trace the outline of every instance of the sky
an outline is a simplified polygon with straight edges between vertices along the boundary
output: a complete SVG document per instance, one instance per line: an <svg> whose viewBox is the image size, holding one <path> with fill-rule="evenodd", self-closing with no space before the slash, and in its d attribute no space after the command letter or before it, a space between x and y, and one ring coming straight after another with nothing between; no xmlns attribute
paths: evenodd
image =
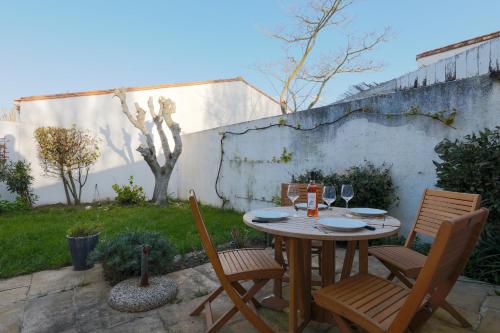
<svg viewBox="0 0 500 333"><path fill-rule="evenodd" d="M260 65L279 61L283 56L282 44L268 36L270 32L291 26L290 7L299 8L308 1L261 0L151 1L91 1L14 1L0 0L0 108L10 108L16 97L119 87L208 80L241 76L273 96L278 96L267 77L255 69ZM350 86L362 82L382 82L399 76L417 68L415 57L418 53L480 35L500 30L500 0L495 0L405 0L357 0L347 11L349 22L340 32L327 31L318 38L316 55L342 47L342 40L339 36L347 33L358 35L391 27L390 39L368 55L370 59L385 64L379 72L340 75L334 78L322 97L321 104L328 104L341 97Z"/></svg>

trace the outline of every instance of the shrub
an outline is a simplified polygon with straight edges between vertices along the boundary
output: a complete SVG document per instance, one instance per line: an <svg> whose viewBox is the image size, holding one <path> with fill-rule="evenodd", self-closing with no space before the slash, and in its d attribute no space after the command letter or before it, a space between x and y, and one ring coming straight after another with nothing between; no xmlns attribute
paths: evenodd
<svg viewBox="0 0 500 333"><path fill-rule="evenodd" d="M349 203L349 207L369 207L387 209L392 205L397 203L399 200L395 194L395 190L390 173L390 167L386 167L385 164L380 167L374 166L371 162L366 162L360 166L354 166L348 169L342 174L333 173L325 175L321 170L315 169L307 171L303 174L292 177L292 182L308 183L310 179L315 179L316 183L331 184L336 188L337 198L334 206L345 207L345 202L341 199L340 192L341 184L352 184L355 192L354 198Z"/></svg>
<svg viewBox="0 0 500 333"><path fill-rule="evenodd" d="M31 208L38 198L33 192L32 185L34 178L31 174L31 164L25 161L18 161L14 162L10 161L1 165L0 170L0 181L5 182L6 185L9 192L17 194L16 204L18 208Z"/></svg>
<svg viewBox="0 0 500 333"><path fill-rule="evenodd" d="M113 184L112 187L114 191L115 191L117 195L115 199L119 204L126 205L132 205L143 204L146 199L144 191L142 186L135 185L133 176L130 176L128 185L119 186L118 184Z"/></svg>
<svg viewBox="0 0 500 333"><path fill-rule="evenodd" d="M42 167L47 176L56 177L61 179L64 189L68 206L69 204L80 204L83 187L87 182L90 169L100 156L99 144L100 140L89 131L73 126L69 128L51 127L40 127L35 130L34 135L37 144L38 156Z"/></svg>
<svg viewBox="0 0 500 333"><path fill-rule="evenodd" d="M97 223L91 222L82 222L74 225L70 228L68 229L67 234L70 237L85 237L95 235L99 233L100 231L100 227Z"/></svg>
<svg viewBox="0 0 500 333"><path fill-rule="evenodd" d="M140 231L127 231L100 242L90 256L88 261L95 262L102 261L105 279L112 284L115 284L130 277L136 276L140 276L141 258L141 251L142 245L147 244L151 246L148 263L149 265L149 271L152 275L165 273L171 264L176 251L174 246L169 240L165 239L158 232Z"/></svg>
<svg viewBox="0 0 500 333"><path fill-rule="evenodd" d="M481 194L482 205L490 210L488 223L465 270L465 274L470 277L493 283L500 283L500 160L500 127L496 127L494 130L486 129L453 141L445 139L436 146L435 150L441 161L434 161L438 180L437 186L446 190Z"/></svg>
<svg viewBox="0 0 500 333"><path fill-rule="evenodd" d="M0 200L0 213L9 212L17 210L19 207L18 208L18 203L16 202L5 200Z"/></svg>

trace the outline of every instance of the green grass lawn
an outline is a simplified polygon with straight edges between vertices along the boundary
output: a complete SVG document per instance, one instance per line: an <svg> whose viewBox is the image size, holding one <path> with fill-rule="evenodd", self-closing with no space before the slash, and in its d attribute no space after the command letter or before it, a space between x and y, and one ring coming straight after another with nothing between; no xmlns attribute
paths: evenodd
<svg viewBox="0 0 500 333"><path fill-rule="evenodd" d="M66 238L66 230L74 224L81 221L97 220L101 223L103 230L100 237L106 237L128 229L137 230L146 230L159 232L174 243L180 253L185 253L201 247L200 241L189 206L186 202L173 202L167 207L161 207L150 205L135 207L123 207L111 205L97 207L87 210L83 207L47 207L37 208L30 211L6 213L0 214L0 278L5 278L13 276L71 264L70 256ZM218 244L228 242L231 238L230 231L235 226L241 229L246 229L242 221L242 214L229 210L223 210L202 205L201 209L213 240ZM251 230L248 235L257 235L257 231Z"/></svg>

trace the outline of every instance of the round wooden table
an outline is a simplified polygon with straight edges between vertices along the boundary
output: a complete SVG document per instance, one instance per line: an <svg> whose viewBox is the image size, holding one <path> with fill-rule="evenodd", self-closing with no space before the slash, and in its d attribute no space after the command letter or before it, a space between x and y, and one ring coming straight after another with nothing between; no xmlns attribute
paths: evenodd
<svg viewBox="0 0 500 333"><path fill-rule="evenodd" d="M282 298L282 280L275 280L273 290L274 294L264 300L263 304L271 308L280 309L288 305L289 309L289 332L300 332L311 319L319 321L330 321L330 314L314 305L311 295L312 286L311 271L311 240L322 241L321 270L321 286L325 286L335 283L335 241L348 241L341 276L341 280L349 277L351 273L356 247L359 247L359 273L368 273L368 240L390 236L398 233L401 226L400 221L390 216L383 218L369 218L351 217L361 219L376 230L363 229L353 232L341 232L331 231L320 227L317 222L321 217L345 217L345 208L334 208L320 211L318 218L307 218L305 211L299 211L298 217L290 217L282 221L262 223L252 221L255 217L252 210L245 214L242 219L246 225L255 229L275 236L277 245L282 239L285 243L289 269L289 284L290 294L288 303ZM275 246L275 258L280 264L284 264L284 260L281 246ZM275 207L267 210L283 210L292 213L291 207Z"/></svg>

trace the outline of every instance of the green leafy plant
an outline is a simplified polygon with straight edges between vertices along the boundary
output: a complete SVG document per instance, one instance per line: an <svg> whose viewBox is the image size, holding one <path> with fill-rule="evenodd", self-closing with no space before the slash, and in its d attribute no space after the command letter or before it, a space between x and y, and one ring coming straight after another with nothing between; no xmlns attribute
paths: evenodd
<svg viewBox="0 0 500 333"><path fill-rule="evenodd" d="M11 212L16 210L19 208L17 202L10 201L6 200L0 200L0 213L9 212Z"/></svg>
<svg viewBox="0 0 500 333"><path fill-rule="evenodd" d="M249 239L249 230L245 228L246 229L240 229L236 227L233 227L231 231L232 245L236 248L240 249L245 247Z"/></svg>
<svg viewBox="0 0 500 333"><path fill-rule="evenodd" d="M105 279L112 284L115 284L130 277L139 276L141 267L141 251L142 245L147 244L151 246L148 263L150 274L155 275L165 273L172 263L176 250L173 244L168 240L162 237L160 233L145 231L128 231L116 235L100 242L90 256L88 261L95 262L102 262Z"/></svg>
<svg viewBox="0 0 500 333"><path fill-rule="evenodd" d="M16 205L17 208L31 208L38 198L33 192L32 185L34 178L31 174L31 164L22 160L14 162L11 161L3 163L0 167L0 181L5 182L6 185L9 192L17 194Z"/></svg>
<svg viewBox="0 0 500 333"><path fill-rule="evenodd" d="M98 223L94 222L81 222L74 225L70 228L68 229L67 234L68 237L86 237L95 235L99 233L101 229Z"/></svg>
<svg viewBox="0 0 500 333"><path fill-rule="evenodd" d="M355 192L354 198L349 203L349 207L369 207L387 209L392 205L397 204L399 200L395 193L396 189L392 181L390 173L390 168L385 165L378 167L371 163L366 161L362 166L354 166L348 169L342 174L333 173L325 175L321 170L317 169L309 170L302 174L292 176L292 182L308 183L310 179L314 179L317 183L330 184L336 187L337 195L340 198L340 191L342 184L352 184ZM334 206L344 206L345 204L341 199L337 199Z"/></svg>
<svg viewBox="0 0 500 333"><path fill-rule="evenodd" d="M274 195L271 200L271 201L274 205L278 207L281 206L281 196L279 195Z"/></svg>
<svg viewBox="0 0 500 333"><path fill-rule="evenodd" d="M436 146L435 150L441 161L434 161L438 180L437 186L446 190L480 194L482 199L482 205L490 210L487 225L465 270L466 276L488 282L500 284L500 161L500 126L493 129L487 129L468 135L461 139L457 139L453 141L445 139Z"/></svg>
<svg viewBox="0 0 500 333"><path fill-rule="evenodd" d="M126 205L137 205L142 204L146 201L146 197L142 186L136 185L134 184L134 180L133 176L130 176L128 185L119 186L118 184L113 184L112 187L114 191L115 191L117 195L115 199L119 204Z"/></svg>
<svg viewBox="0 0 500 333"><path fill-rule="evenodd" d="M285 163L285 164L291 161L292 159L292 152L288 152L286 148L284 146L281 154L279 158L275 156L273 156L272 161L274 163Z"/></svg>

